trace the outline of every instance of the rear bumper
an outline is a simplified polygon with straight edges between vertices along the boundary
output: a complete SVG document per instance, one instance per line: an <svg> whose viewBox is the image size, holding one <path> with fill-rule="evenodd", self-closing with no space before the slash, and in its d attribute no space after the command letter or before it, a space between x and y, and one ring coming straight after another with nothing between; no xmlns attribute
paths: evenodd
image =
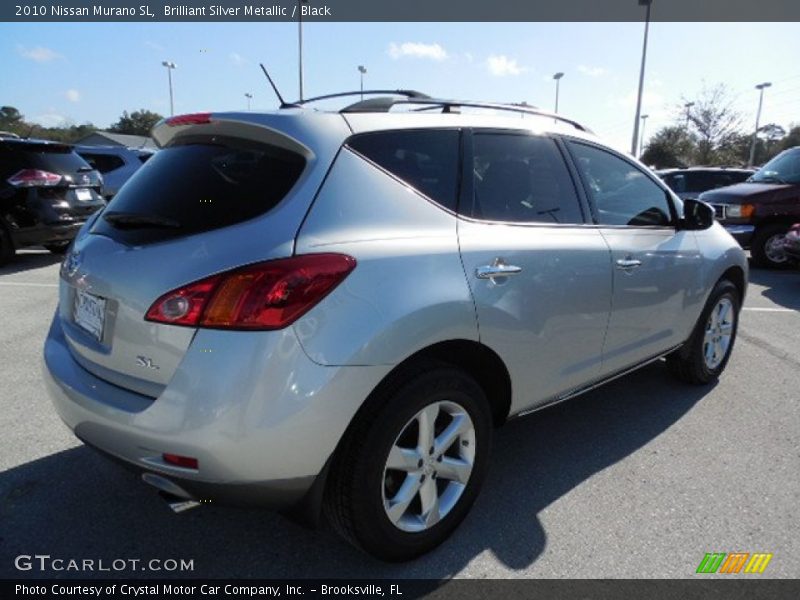
<svg viewBox="0 0 800 600"><path fill-rule="evenodd" d="M34 228L12 231L12 236L15 247L22 247L54 243L66 241L72 241L77 235L85 221L67 223L65 224L51 225L43 224Z"/></svg>
<svg viewBox="0 0 800 600"><path fill-rule="evenodd" d="M192 499L224 504L286 508L297 504L310 489L360 405L391 367L324 367L310 361L301 349L291 329L275 332L230 332L199 330L176 373L159 398L153 399L111 384L86 371L73 358L56 315L47 338L44 353L45 380L57 412L68 427L83 441L142 473L155 473L174 483ZM198 458L198 470L172 466L162 461L163 452ZM207 351L210 347L219 350L219 357Z"/></svg>
<svg viewBox="0 0 800 600"><path fill-rule="evenodd" d="M749 246L755 231L755 226L746 224L731 224L723 226L743 248L748 248Z"/></svg>

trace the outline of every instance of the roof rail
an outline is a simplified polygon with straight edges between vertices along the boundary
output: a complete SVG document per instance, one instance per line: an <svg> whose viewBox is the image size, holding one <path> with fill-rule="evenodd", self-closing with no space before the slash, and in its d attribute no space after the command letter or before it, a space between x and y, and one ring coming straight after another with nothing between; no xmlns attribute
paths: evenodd
<svg viewBox="0 0 800 600"><path fill-rule="evenodd" d="M413 90L396 89L396 90L362 90L329 94L301 100L292 103L286 106L296 107L310 103L328 99L352 96L357 96L381 94L388 94L416 99L427 99L431 97L421 92Z"/></svg>
<svg viewBox="0 0 800 600"><path fill-rule="evenodd" d="M577 121L529 105L496 103L475 101L448 100L425 97L409 96L405 99L383 98L363 101L344 108L340 112L344 113L355 112L387 112L397 105L418 105L423 107L415 110L429 110L439 108L445 113L458 111L452 109L465 108L481 108L527 114L548 118L566 123L581 131L592 133L590 129Z"/></svg>

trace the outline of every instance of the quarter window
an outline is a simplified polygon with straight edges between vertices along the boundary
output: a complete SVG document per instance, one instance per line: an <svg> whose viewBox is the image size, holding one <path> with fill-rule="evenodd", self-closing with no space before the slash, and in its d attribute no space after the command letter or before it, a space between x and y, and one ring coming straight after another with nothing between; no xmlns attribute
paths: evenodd
<svg viewBox="0 0 800 600"><path fill-rule="evenodd" d="M458 170L460 151L459 130L402 130L361 134L348 140L348 146L383 168L402 181L446 208L455 211L456 206Z"/></svg>
<svg viewBox="0 0 800 600"><path fill-rule="evenodd" d="M465 212L474 218L504 222L572 224L584 222L582 213L574 185L562 156L553 140L546 137L530 135L494 133L476 133L474 137L474 162L473 166L474 192L471 206Z"/></svg>
<svg viewBox="0 0 800 600"><path fill-rule="evenodd" d="M667 226L672 222L668 194L642 171L627 161L608 152L588 145L572 142L568 142L576 158L580 170L596 208L598 223L608 225L651 226Z"/></svg>

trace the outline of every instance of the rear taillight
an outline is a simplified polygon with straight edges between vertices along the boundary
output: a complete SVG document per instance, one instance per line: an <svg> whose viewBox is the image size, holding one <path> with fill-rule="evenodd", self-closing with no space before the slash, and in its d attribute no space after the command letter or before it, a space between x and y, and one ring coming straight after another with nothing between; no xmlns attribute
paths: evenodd
<svg viewBox="0 0 800 600"><path fill-rule="evenodd" d="M187 326L230 329L261 330L281 329L291 324L318 303L340 283L357 265L352 257L339 254L310 254L260 263L213 276L185 286L163 295L148 310L145 318L149 321Z"/></svg>
<svg viewBox="0 0 800 600"><path fill-rule="evenodd" d="M55 186L59 184L63 178L61 175L46 171L37 169L23 169L7 179L8 183L16 187L24 187Z"/></svg>
<svg viewBox="0 0 800 600"><path fill-rule="evenodd" d="M197 113L174 116L166 119L165 123L169 126L179 126L190 125L207 124L211 122L211 113L206 112L204 113Z"/></svg>

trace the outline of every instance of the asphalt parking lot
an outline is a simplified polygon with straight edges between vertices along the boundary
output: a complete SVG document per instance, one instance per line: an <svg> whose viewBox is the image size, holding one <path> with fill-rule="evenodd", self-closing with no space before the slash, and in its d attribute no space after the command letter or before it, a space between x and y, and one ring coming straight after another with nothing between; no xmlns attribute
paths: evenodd
<svg viewBox="0 0 800 600"><path fill-rule="evenodd" d="M16 571L13 558L21 554L44 554L67 559L194 559L194 571L182 575L199 577L494 578L695 577L695 569L706 552L768 552L774 555L762 577L800 577L800 271L774 272L753 270L737 343L726 373L715 387L694 388L672 381L662 364L655 364L582 397L511 423L497 433L490 477L471 515L449 541L432 553L409 564L386 565L354 550L327 529L308 530L270 512L206 506L175 516L149 488L80 444L63 425L52 409L40 376L41 347L56 305L58 259L43 251L29 250L0 272L0 398L0 577L86 577L93 573ZM122 572L94 576L179 576L183 574Z"/></svg>

